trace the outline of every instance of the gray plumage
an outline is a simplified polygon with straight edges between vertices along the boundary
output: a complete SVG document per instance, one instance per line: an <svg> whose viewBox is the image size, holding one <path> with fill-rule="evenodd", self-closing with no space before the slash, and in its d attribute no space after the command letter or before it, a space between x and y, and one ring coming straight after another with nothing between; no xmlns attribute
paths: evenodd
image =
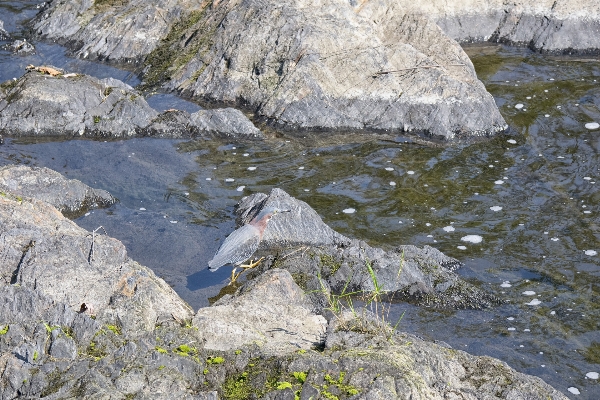
<svg viewBox="0 0 600 400"><path fill-rule="evenodd" d="M215 271L223 265L232 264L236 267L240 265L251 257L258 248L267 224L273 215L282 212L289 212L289 210L280 210L276 207L266 207L249 223L239 228L233 232L226 238L213 258L208 264L210 271Z"/></svg>

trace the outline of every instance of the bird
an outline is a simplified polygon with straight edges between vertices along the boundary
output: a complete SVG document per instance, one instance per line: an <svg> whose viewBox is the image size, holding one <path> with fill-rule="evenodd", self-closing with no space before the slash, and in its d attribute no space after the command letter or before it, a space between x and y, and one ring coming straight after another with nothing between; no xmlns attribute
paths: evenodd
<svg viewBox="0 0 600 400"><path fill-rule="evenodd" d="M251 222L239 228L230 234L223 242L213 258L208 263L209 270L213 272L225 265L232 264L234 267L229 285L233 284L243 272L256 266L265 259L262 257L254 263L251 259L249 264L242 264L246 261L253 255L258 248L267 224L272 217L279 213L290 212L290 210L282 210L273 206L264 208ZM243 269L236 276L236 270L241 267Z"/></svg>

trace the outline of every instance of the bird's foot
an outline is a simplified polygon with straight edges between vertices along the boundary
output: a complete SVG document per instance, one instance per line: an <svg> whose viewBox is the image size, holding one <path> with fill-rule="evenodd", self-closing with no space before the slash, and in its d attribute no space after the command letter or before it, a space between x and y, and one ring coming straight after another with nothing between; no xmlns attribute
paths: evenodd
<svg viewBox="0 0 600 400"><path fill-rule="evenodd" d="M236 274L237 267L233 269L232 274L229 285L231 285L235 283L242 273L249 269L251 269L255 267L259 264L264 260L264 257L262 257L253 263L251 259L250 264L245 264L239 265L239 268L242 268L242 270Z"/></svg>

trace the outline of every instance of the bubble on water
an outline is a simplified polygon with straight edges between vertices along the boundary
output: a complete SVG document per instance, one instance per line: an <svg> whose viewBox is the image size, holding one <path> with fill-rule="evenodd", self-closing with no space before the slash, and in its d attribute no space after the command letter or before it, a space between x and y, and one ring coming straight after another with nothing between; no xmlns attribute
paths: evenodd
<svg viewBox="0 0 600 400"><path fill-rule="evenodd" d="M88 212L87 212L83 215L86 216L88 216L92 213Z"/></svg>
<svg viewBox="0 0 600 400"><path fill-rule="evenodd" d="M494 183L498 185L500 185L504 183L504 181L502 180L496 180Z"/></svg>
<svg viewBox="0 0 600 400"><path fill-rule="evenodd" d="M586 375L587 378L592 379L599 379L600 375L598 372L588 372Z"/></svg>
<svg viewBox="0 0 600 400"><path fill-rule="evenodd" d="M225 182L233 182L236 180L233 178L227 178L226 177Z"/></svg>
<svg viewBox="0 0 600 400"><path fill-rule="evenodd" d="M236 189L238 192L242 192L245 188L247 186L240 186Z"/></svg>
<svg viewBox="0 0 600 400"><path fill-rule="evenodd" d="M502 207L500 206L493 206L489 208L491 209L490 210L497 212L497 211L501 211L502 209Z"/></svg>
<svg viewBox="0 0 600 400"><path fill-rule="evenodd" d="M462 241L473 243L481 243L483 239L481 236L477 235L468 235L461 238Z"/></svg>
<svg viewBox="0 0 600 400"><path fill-rule="evenodd" d="M547 118L548 118L551 116L548 114L543 115Z"/></svg>
<svg viewBox="0 0 600 400"><path fill-rule="evenodd" d="M511 144L515 144L517 143L516 140L512 139L510 139L506 141Z"/></svg>
<svg viewBox="0 0 600 400"><path fill-rule="evenodd" d="M433 238L433 235L427 235L428 238Z"/></svg>
<svg viewBox="0 0 600 400"><path fill-rule="evenodd" d="M530 332L530 329L526 328L525 330L524 328L524 332Z"/></svg>
<svg viewBox="0 0 600 400"><path fill-rule="evenodd" d="M392 181L390 181L389 184L391 186L396 186L396 182Z"/></svg>
<svg viewBox="0 0 600 400"><path fill-rule="evenodd" d="M411 175L415 174L415 172L411 170L406 172L408 173L407 174Z"/></svg>
<svg viewBox="0 0 600 400"><path fill-rule="evenodd" d="M207 181L211 181L213 179L209 177L210 178L206 178Z"/></svg>
<svg viewBox="0 0 600 400"><path fill-rule="evenodd" d="M567 389L570 393L578 395L580 394L580 392L577 388L573 387L570 387Z"/></svg>
<svg viewBox="0 0 600 400"><path fill-rule="evenodd" d="M386 167L385 170L388 171L392 171L395 169L391 167Z"/></svg>
<svg viewBox="0 0 600 400"><path fill-rule="evenodd" d="M583 214L591 214L591 211L587 210L583 212L585 213Z"/></svg>
<svg viewBox="0 0 600 400"><path fill-rule="evenodd" d="M303 169L306 167L302 166L297 169L301 170L305 170Z"/></svg>
<svg viewBox="0 0 600 400"><path fill-rule="evenodd" d="M585 255L592 256L593 256L597 255L597 251L593 250L585 250Z"/></svg>
<svg viewBox="0 0 600 400"><path fill-rule="evenodd" d="M507 320L512 321L516 318L513 317L507 317Z"/></svg>
<svg viewBox="0 0 600 400"><path fill-rule="evenodd" d="M513 327L510 327L506 330L510 331L514 331L517 329Z"/></svg>
<svg viewBox="0 0 600 400"><path fill-rule="evenodd" d="M170 220L169 222L173 224L175 224L179 221L174 220Z"/></svg>
<svg viewBox="0 0 600 400"><path fill-rule="evenodd" d="M525 106L523 104L519 103L515 105L515 108L517 109L521 109Z"/></svg>
<svg viewBox="0 0 600 400"><path fill-rule="evenodd" d="M550 81L554 81L554 78L549 78Z"/></svg>
<svg viewBox="0 0 600 400"><path fill-rule="evenodd" d="M431 227L431 223L426 223L425 225L429 227L430 225Z"/></svg>
<svg viewBox="0 0 600 400"><path fill-rule="evenodd" d="M560 239L558 238L554 237L549 240L555 241L558 241Z"/></svg>
<svg viewBox="0 0 600 400"><path fill-rule="evenodd" d="M585 123L585 128L589 129L590 130L594 130L600 128L600 124L596 122Z"/></svg>
<svg viewBox="0 0 600 400"><path fill-rule="evenodd" d="M356 210L353 208L348 208L343 210L343 213L350 214L355 213Z"/></svg>
<svg viewBox="0 0 600 400"><path fill-rule="evenodd" d="M257 169L257 167L253 166L249 167L246 169L249 171L253 171Z"/></svg>
<svg viewBox="0 0 600 400"><path fill-rule="evenodd" d="M460 245L456 247L461 250L465 250L468 248L465 246Z"/></svg>
<svg viewBox="0 0 600 400"><path fill-rule="evenodd" d="M452 226L447 226L442 229L447 232L451 232L455 231L455 228Z"/></svg>
<svg viewBox="0 0 600 400"><path fill-rule="evenodd" d="M582 179L587 180L588 180L588 181L592 179L591 177L585 177Z"/></svg>
<svg viewBox="0 0 600 400"><path fill-rule="evenodd" d="M146 208L142 208L144 207L138 209L141 211L146 211Z"/></svg>
<svg viewBox="0 0 600 400"><path fill-rule="evenodd" d="M186 196L189 196L189 192L184 192L185 197Z"/></svg>
<svg viewBox="0 0 600 400"><path fill-rule="evenodd" d="M566 157L561 156L556 157L559 159L563 159Z"/></svg>
<svg viewBox="0 0 600 400"><path fill-rule="evenodd" d="M504 288L507 288L512 286L509 281L504 281L506 282L503 282L500 286Z"/></svg>
<svg viewBox="0 0 600 400"><path fill-rule="evenodd" d="M528 296L532 296L536 294L536 292L534 291L526 291L522 292L523 295Z"/></svg>
<svg viewBox="0 0 600 400"><path fill-rule="evenodd" d="M534 299L530 302L525 304L528 305L535 306L540 304L542 303L541 301L537 299Z"/></svg>
<svg viewBox="0 0 600 400"><path fill-rule="evenodd" d="M245 157L247 157L251 154L247 153L244 153L243 156Z"/></svg>
<svg viewBox="0 0 600 400"><path fill-rule="evenodd" d="M304 192L308 192L311 190L308 189L304 189Z"/></svg>
<svg viewBox="0 0 600 400"><path fill-rule="evenodd" d="M550 315L554 315L557 313L555 311L551 311L550 314Z"/></svg>

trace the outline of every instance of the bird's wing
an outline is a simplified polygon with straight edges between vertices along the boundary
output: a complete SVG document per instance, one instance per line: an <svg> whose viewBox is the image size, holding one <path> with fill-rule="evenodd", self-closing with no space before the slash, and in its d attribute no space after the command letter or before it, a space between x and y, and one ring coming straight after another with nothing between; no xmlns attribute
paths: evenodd
<svg viewBox="0 0 600 400"><path fill-rule="evenodd" d="M260 240L259 229L251 225L245 225L231 233L225 240L213 258L208 264L210 270L214 271L226 264L237 264L249 259L258 247Z"/></svg>

